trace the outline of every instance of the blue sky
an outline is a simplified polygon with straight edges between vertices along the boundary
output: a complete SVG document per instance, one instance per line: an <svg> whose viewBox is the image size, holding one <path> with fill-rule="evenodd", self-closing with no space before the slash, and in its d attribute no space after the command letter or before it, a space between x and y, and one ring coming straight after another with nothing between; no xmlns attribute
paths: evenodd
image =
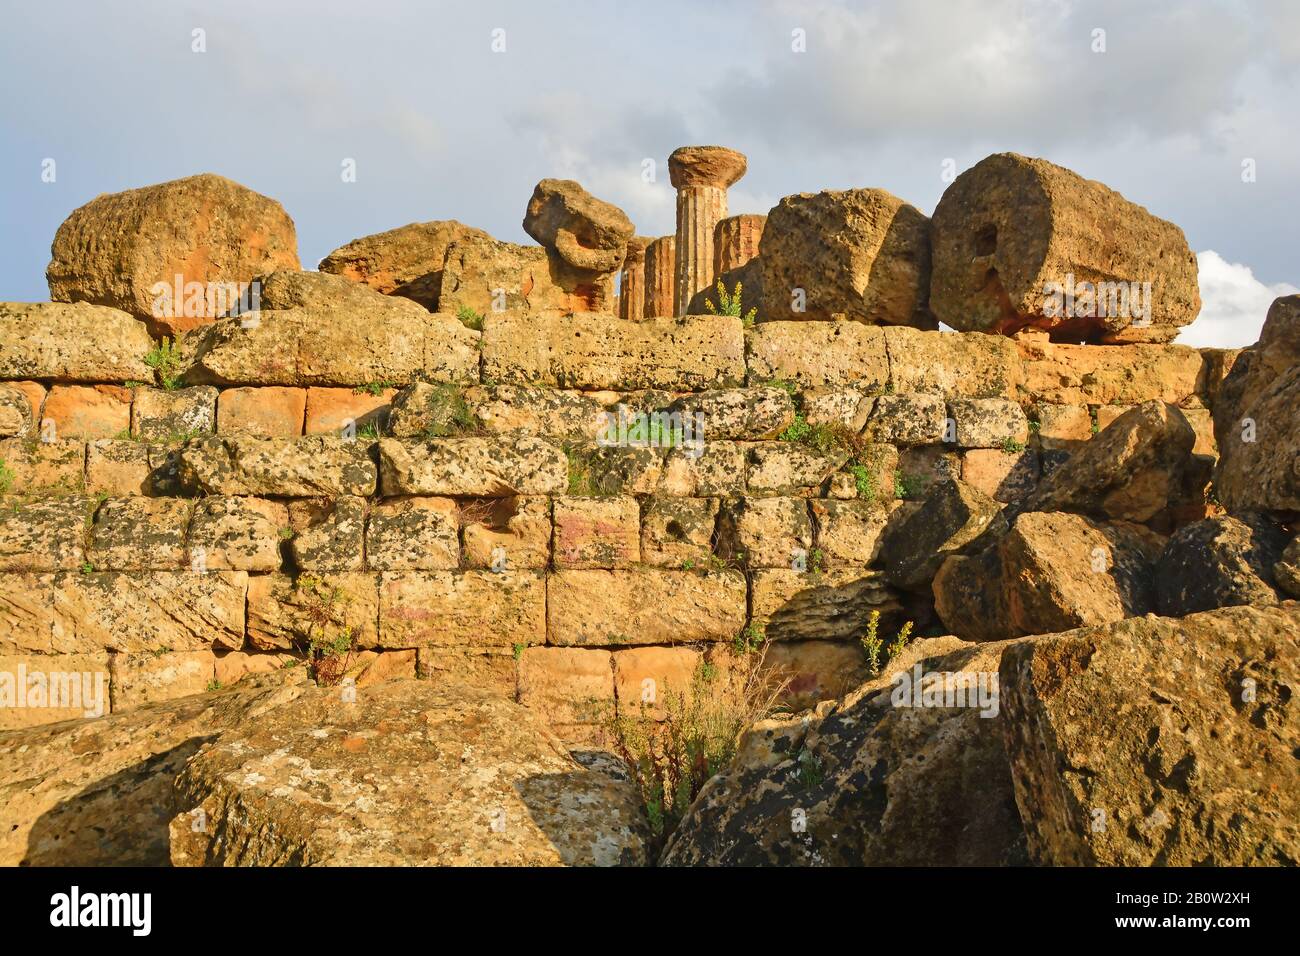
<svg viewBox="0 0 1300 956"><path fill-rule="evenodd" d="M1269 301L1300 286L1300 125L1300 4L1285 1L1152 3L1001 0L890 3L776 2L388 2L45 1L6 7L0 45L0 300L47 298L43 274L53 233L70 211L96 195L206 171L221 173L281 201L295 220L305 267L352 238L415 221L455 217L511 241L529 241L519 226L532 186L544 176L570 177L625 209L644 235L672 232L673 204L665 157L679 144L720 142L749 155L749 173L731 192L732 212L765 212L784 194L828 188L882 186L930 213L942 190L945 159L964 169L993 151L1012 150L1048 158L1105 183L1181 226L1200 255L1206 308L1184 341L1237 346L1254 341ZM341 181L343 160L356 160L357 182ZM56 182L41 182L41 163L56 161ZM655 183L642 180L645 159L659 163ZM1244 159L1255 160L1256 181L1242 182ZM206 53L192 52L195 29L205 32ZM805 31L806 52L792 50L795 30ZM496 29L504 30L505 52L491 49ZM1097 29L1105 30L1105 52L1093 52Z"/></svg>

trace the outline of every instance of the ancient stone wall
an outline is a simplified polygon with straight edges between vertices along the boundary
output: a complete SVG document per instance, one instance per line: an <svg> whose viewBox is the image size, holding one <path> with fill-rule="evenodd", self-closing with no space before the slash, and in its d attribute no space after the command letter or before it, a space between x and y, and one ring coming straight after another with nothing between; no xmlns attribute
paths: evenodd
<svg viewBox="0 0 1300 956"><path fill-rule="evenodd" d="M1211 408L1235 354L1170 345L1064 345L1029 332L1015 338L825 321L761 322L714 315L629 321L594 312L564 317L488 313L479 327L364 289L379 305L339 297L337 278L304 274L304 287L254 314L225 318L182 335L162 388L156 344L142 321L110 307L56 303L0 306L0 671L103 675L114 711L229 684L248 674L293 665L304 643L345 632L357 640L350 667L360 684L390 676L463 677L537 707L570 740L590 736L600 702L637 698L643 680L686 679L700 659L720 660L760 633L772 641L768 659L791 676L789 695L803 704L842 693L865 678L859 635L871 610L881 611L883 632L910 620L937 629L929 598L891 585L882 566L881 543L937 482L953 476L1002 503L1025 501L1047 473L1128 408L1154 398L1179 406L1196 431L1196 454L1215 455ZM38 707L0 710L0 727L82 716L79 710ZM1151 523L1189 521L1207 506L1193 497Z"/></svg>

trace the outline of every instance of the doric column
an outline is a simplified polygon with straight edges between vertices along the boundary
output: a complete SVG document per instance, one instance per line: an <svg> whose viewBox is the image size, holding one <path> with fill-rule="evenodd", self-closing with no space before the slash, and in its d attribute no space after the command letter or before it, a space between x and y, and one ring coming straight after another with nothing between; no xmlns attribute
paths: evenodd
<svg viewBox="0 0 1300 956"><path fill-rule="evenodd" d="M670 235L655 239L649 243L646 250L644 267L645 289L643 318L674 316L674 301L676 277L676 241L674 236Z"/></svg>
<svg viewBox="0 0 1300 956"><path fill-rule="evenodd" d="M645 317L646 287L645 264L647 246L651 243L650 237L635 236L628 242L626 255L620 281L619 312L620 318L638 321Z"/></svg>
<svg viewBox="0 0 1300 956"><path fill-rule="evenodd" d="M727 215L727 188L743 176L746 170L746 157L736 151L717 146L696 146L678 148L669 157L670 182L677 189L676 274L673 315L683 315L694 294L711 285L714 280L714 230L717 223Z"/></svg>
<svg viewBox="0 0 1300 956"><path fill-rule="evenodd" d="M719 220L715 228L714 241L714 279L732 270L742 267L758 255L761 237L767 216L759 214L741 214Z"/></svg>

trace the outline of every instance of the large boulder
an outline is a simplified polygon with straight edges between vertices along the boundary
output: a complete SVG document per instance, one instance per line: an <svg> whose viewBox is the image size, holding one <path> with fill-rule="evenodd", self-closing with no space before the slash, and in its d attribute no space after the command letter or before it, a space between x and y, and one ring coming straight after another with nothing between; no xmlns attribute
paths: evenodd
<svg viewBox="0 0 1300 956"><path fill-rule="evenodd" d="M930 308L937 318L955 329L1009 334L1027 326L1050 329L1054 337L1077 341L1113 336L1135 327L1144 341L1167 341L1198 315L1200 307L1196 260L1180 227L1158 218L1104 185L1044 160L1003 152L988 157L957 177L942 196L932 217L933 269L929 292Z"/></svg>
<svg viewBox="0 0 1300 956"><path fill-rule="evenodd" d="M172 780L199 747L229 727L259 720L267 711L296 697L304 688L305 669L297 668L242 680L238 686L212 694L197 695L100 717L0 733L0 866L166 866L169 860L168 823L178 811L172 796Z"/></svg>
<svg viewBox="0 0 1300 956"><path fill-rule="evenodd" d="M1018 806L1033 860L1046 865L1183 866L1297 865L1300 861L1300 796L1295 767L1300 735L1294 691L1300 681L1300 607L1293 603L1271 608L1227 608L1178 619L1147 617L1025 641L1005 650L1000 666L1001 718Z"/></svg>
<svg viewBox="0 0 1300 956"><path fill-rule="evenodd" d="M994 539L1006 531L1006 523L1001 514L1002 505L976 489L957 480L949 478L937 482L930 490L921 506L887 528L881 545L880 564L889 583L904 590L926 590L947 556L979 549L982 541Z"/></svg>
<svg viewBox="0 0 1300 956"><path fill-rule="evenodd" d="M1291 598L1300 599L1300 535L1291 540L1284 550L1278 562L1274 565L1273 572L1279 591Z"/></svg>
<svg viewBox="0 0 1300 956"><path fill-rule="evenodd" d="M203 174L118 193L101 195L73 211L56 232L46 273L52 301L85 302L120 309L149 322L156 334L172 334L212 322L222 312L211 310L210 284L246 285L256 277L279 268L299 269L295 226L280 204L237 183L213 174ZM185 285L201 283L202 309ZM160 282L167 290L171 308L158 308L162 294ZM229 303L224 288L222 301ZM176 295L178 280L182 297Z"/></svg>
<svg viewBox="0 0 1300 956"><path fill-rule="evenodd" d="M998 715L996 669L1002 650L1015 642L972 645L942 638L917 642L889 664L884 673L846 696L793 719L760 721L742 734L734 761L704 787L668 843L660 865L984 865L1011 865L1027 863L1023 829L1015 805Z"/></svg>
<svg viewBox="0 0 1300 956"><path fill-rule="evenodd" d="M568 266L581 272L612 274L623 265L628 242L635 232L632 223L620 209L591 195L574 180L544 179L537 184L527 207L523 228L535 240L558 256Z"/></svg>
<svg viewBox="0 0 1300 956"><path fill-rule="evenodd" d="M490 240L487 233L453 220L416 223L357 239L331 252L319 264L320 271L340 275L361 283L383 294L413 299L430 311L438 311L446 252L451 244L469 236Z"/></svg>
<svg viewBox="0 0 1300 956"><path fill-rule="evenodd" d="M926 308L930 269L929 219L916 208L880 188L800 194L784 198L770 211L760 244L764 319L771 320L828 320L838 314L874 325L911 325L921 328L937 328ZM804 311L794 309L796 289L804 290Z"/></svg>
<svg viewBox="0 0 1300 956"><path fill-rule="evenodd" d="M612 284L606 276L593 283L590 274L578 274L542 247L521 245L497 240L490 236L473 233L457 239L448 248L443 270L439 296L439 307L442 311L457 314L467 310L481 316L497 313L585 312L595 309L613 310Z"/></svg>
<svg viewBox="0 0 1300 956"><path fill-rule="evenodd" d="M1229 511L1268 510L1294 515L1300 512L1300 294L1274 300L1256 345L1242 352L1223 382L1214 409L1215 436L1220 455L1214 477L1218 498Z"/></svg>
<svg viewBox="0 0 1300 956"><path fill-rule="evenodd" d="M1237 517L1223 515L1207 518L1184 526L1172 535L1155 568L1155 582L1159 613L1173 617L1230 606L1274 604L1278 599L1274 567L1281 559L1285 538L1280 528L1265 515L1247 513Z"/></svg>
<svg viewBox="0 0 1300 956"><path fill-rule="evenodd" d="M1196 438L1194 430L1178 407L1152 400L1128 410L1079 449L1067 461L1042 480L1023 505L1024 511L1071 511L1100 518L1145 522L1156 516L1182 493Z"/></svg>
<svg viewBox="0 0 1300 956"><path fill-rule="evenodd" d="M154 344L146 325L117 309L94 305L54 303L0 303L0 379L44 379L91 382L122 382L130 379L153 381L154 372L144 360Z"/></svg>
<svg viewBox="0 0 1300 956"><path fill-rule="evenodd" d="M648 829L634 783L582 767L529 709L501 697L462 685L400 680L372 686L309 689L291 704L223 733L190 761L175 782L178 813L171 823L171 859L174 865L631 865L645 864Z"/></svg>

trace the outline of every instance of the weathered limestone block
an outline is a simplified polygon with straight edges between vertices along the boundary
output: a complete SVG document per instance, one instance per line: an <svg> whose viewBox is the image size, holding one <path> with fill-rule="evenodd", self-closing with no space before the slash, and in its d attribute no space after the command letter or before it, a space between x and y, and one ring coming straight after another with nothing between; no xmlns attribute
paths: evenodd
<svg viewBox="0 0 1300 956"><path fill-rule="evenodd" d="M669 695L687 695L692 689L692 680L704 659L704 653L697 648L683 647L639 647L613 651L612 656L615 693L621 713L625 715L661 720L666 716L665 705Z"/></svg>
<svg viewBox="0 0 1300 956"><path fill-rule="evenodd" d="M682 397L669 406L668 411L680 413L685 421L701 421L702 435L707 442L722 439L746 439L751 440L774 439L794 421L793 397L786 389L769 387L710 390ZM703 416L699 420L688 416Z"/></svg>
<svg viewBox="0 0 1300 956"><path fill-rule="evenodd" d="M945 400L940 396L917 393L885 394L876 399L873 410L868 421L866 433L875 442L903 446L928 445L943 442L948 432Z"/></svg>
<svg viewBox="0 0 1300 956"><path fill-rule="evenodd" d="M744 577L737 572L698 573L691 571L647 569L631 571L583 570L560 570L548 576L546 608L548 643L563 646L610 646L733 640L746 621L746 587Z"/></svg>
<svg viewBox="0 0 1300 956"><path fill-rule="evenodd" d="M85 489L87 493L114 496L150 494L154 486L151 458L152 446L146 443L129 440L101 439L85 443Z"/></svg>
<svg viewBox="0 0 1300 956"><path fill-rule="evenodd" d="M244 645L245 597L250 579L243 571L212 571L204 574L187 571L155 571L151 572L58 572L53 579L53 619L51 639L53 650L137 652L199 650L217 647L237 650Z"/></svg>
<svg viewBox="0 0 1300 956"><path fill-rule="evenodd" d="M278 570L281 565L280 544L283 530L289 526L287 509L283 504L259 498L212 496L195 500L186 547L186 564L193 569L223 570L227 569L260 572Z"/></svg>
<svg viewBox="0 0 1300 956"><path fill-rule="evenodd" d="M30 653L47 654L76 649L67 645L56 645L53 638L52 573L26 573L11 571L0 575L0 654L20 655Z"/></svg>
<svg viewBox="0 0 1300 956"><path fill-rule="evenodd" d="M171 823L173 865L645 865L649 832L634 784L581 766L527 707L467 686L410 680L389 682L365 689L351 706L339 707L337 689L315 688L249 727L228 731L189 763L176 781L178 814ZM334 800L321 801L318 784L303 777L301 767L312 766L329 781ZM211 824L197 833L190 823L197 808ZM388 780L377 790L374 780L382 772Z"/></svg>
<svg viewBox="0 0 1300 956"><path fill-rule="evenodd" d="M540 246L527 246L499 241L489 236L467 235L448 246L439 298L439 310L453 316L465 309L480 317L503 312L515 314L536 313L564 313L589 310L589 303L596 290L579 286L559 268L559 263Z"/></svg>
<svg viewBox="0 0 1300 956"><path fill-rule="evenodd" d="M1029 437L1028 421L1022 408L1016 403L1006 399L987 398L983 399L957 399L949 402L949 411L955 426L955 443L963 449L980 448L1002 448L1012 450L1019 446L1022 450Z"/></svg>
<svg viewBox="0 0 1300 956"><path fill-rule="evenodd" d="M214 657L214 668L215 680L218 688L226 687L238 681L258 675L274 673L298 667L302 662L302 657L291 653L231 651Z"/></svg>
<svg viewBox="0 0 1300 956"><path fill-rule="evenodd" d="M1171 536L1154 569L1155 602L1161 615L1176 617L1226 606L1275 604L1279 599L1274 568L1281 559L1286 540L1281 528L1265 515L1246 513L1238 517L1219 515L1185 525Z"/></svg>
<svg viewBox="0 0 1300 956"><path fill-rule="evenodd" d="M0 461L13 476L7 491L14 494L79 494L85 491L85 474L86 444L75 440L61 440L49 442L33 441L27 438L0 439Z"/></svg>
<svg viewBox="0 0 1300 956"><path fill-rule="evenodd" d="M643 509L641 528L641 560L650 566L669 568L690 568L704 566L712 554L712 544L719 508L719 500L715 498L681 498L665 496L653 496L647 500Z"/></svg>
<svg viewBox="0 0 1300 956"><path fill-rule="evenodd" d="M170 791L175 775L200 746L228 726L257 721L268 710L287 701L305 685L285 678L302 678L303 670L251 679L234 690L194 696L101 718L41 727L0 736L0 866L165 866L168 862L168 822L175 812ZM105 701L108 693L107 662L102 657L93 664L103 676ZM68 670L87 670L87 665L75 663Z"/></svg>
<svg viewBox="0 0 1300 956"><path fill-rule="evenodd" d="M882 330L889 358L890 380L895 391L935 393L952 398L1000 398L1015 399L1025 373L1015 343L1005 338L975 333L954 333L890 326Z"/></svg>
<svg viewBox="0 0 1300 956"><path fill-rule="evenodd" d="M553 560L557 568L626 568L640 562L640 511L638 501L631 496L609 497L566 497L556 497L553 506L554 539L553 546Z"/></svg>
<svg viewBox="0 0 1300 956"><path fill-rule="evenodd" d="M682 497L700 497L741 494L744 488L744 453L740 443L706 440L702 447L674 447L663 457L663 472L653 491L660 494Z"/></svg>
<svg viewBox="0 0 1300 956"><path fill-rule="evenodd" d="M628 241L633 237L634 227L622 210L589 194L579 183L571 180L545 179L538 183L528 205L523 223L523 229L553 256L553 267L560 277L561 284L571 288L585 300L585 311L611 310L613 304L612 276L623 266Z"/></svg>
<svg viewBox="0 0 1300 956"><path fill-rule="evenodd" d="M768 216L760 214L741 214L720 219L714 229L714 276L718 277L745 266L759 255L761 240ZM734 290L728 286L728 293Z"/></svg>
<svg viewBox="0 0 1300 956"><path fill-rule="evenodd" d="M1180 490L1196 435L1178 408L1155 400L1135 407L1078 450L1066 463L1045 477L1024 505L1026 511L1073 511L1098 517L1144 522L1160 512Z"/></svg>
<svg viewBox="0 0 1300 956"><path fill-rule="evenodd" d="M947 557L937 571L931 585L937 615L947 630L965 639L975 641L1001 641L1016 634L1011 621L1001 552L996 542L991 542L971 554L954 554Z"/></svg>
<svg viewBox="0 0 1300 956"><path fill-rule="evenodd" d="M409 300L380 295L339 277L321 276L364 296L358 303L343 295L341 302L259 312L222 320L187 337L184 345L193 357L185 376L189 384L319 386L359 386L377 382L402 383L421 377L436 381L477 382L479 334L446 313L431 314Z"/></svg>
<svg viewBox="0 0 1300 956"><path fill-rule="evenodd" d="M348 633L361 648L378 646L378 575L362 573L306 574L293 578L280 574L257 575L248 577L247 602L247 633L251 645L260 650L302 649L314 638L328 641Z"/></svg>
<svg viewBox="0 0 1300 956"><path fill-rule="evenodd" d="M39 403L35 411L25 391L6 385L0 385L0 438L6 438L28 436L36 433L36 415L40 408Z"/></svg>
<svg viewBox="0 0 1300 956"><path fill-rule="evenodd" d="M931 581L948 555L976 551L983 542L1000 536L1007 529L1000 504L977 490L956 480L946 479L932 485L920 507L892 523L881 542L880 563L889 584L908 590L928 589Z"/></svg>
<svg viewBox="0 0 1300 956"><path fill-rule="evenodd" d="M1220 455L1214 479L1219 500L1231 511L1254 510L1300 511L1300 345L1300 294L1277 299L1271 306L1257 344L1244 352L1223 382L1214 410L1215 432Z"/></svg>
<svg viewBox="0 0 1300 956"><path fill-rule="evenodd" d="M160 334L170 334L211 322L220 313L209 310L205 295L202 309L190 309L188 283L243 285L275 269L299 269L294 224L280 204L226 178L209 173L117 193L102 195L75 210L60 227L53 242L51 260L46 272L52 299L59 302L86 302L115 307L152 322ZM161 282L170 290L171 308L160 314L156 284ZM174 298L179 283L183 299Z"/></svg>
<svg viewBox="0 0 1300 956"><path fill-rule="evenodd" d="M638 321L646 317L646 249L653 240L649 237L641 236L634 236L628 241L623 268L620 275L618 317L625 320Z"/></svg>
<svg viewBox="0 0 1300 956"><path fill-rule="evenodd" d="M1294 604L1275 608L1230 608L1175 619L1145 617L1019 643L1005 652L1000 667L1001 726L1031 857L1039 864L1062 866L1215 866L1294 865L1300 858L1300 791L1294 785L1294 753L1300 745L1300 729L1289 701L1300 678L1300 616Z"/></svg>
<svg viewBox="0 0 1300 956"><path fill-rule="evenodd" d="M61 439L97 439L117 437L129 431L131 416L131 391L123 387L108 385L83 386L75 385L53 385L46 399L40 425L42 433Z"/></svg>
<svg viewBox="0 0 1300 956"><path fill-rule="evenodd" d="M932 221L933 271L929 306L940 320L957 330L1010 333L1027 326L1050 329L1054 335L1080 342L1137 326L1178 327L1190 324L1200 310L1196 260L1182 231L1101 184L1044 160L1005 153L989 156L957 177L937 204ZM1074 303L1050 296L1054 290L1080 296ZM1083 282L1094 285L1092 298L1075 289Z"/></svg>
<svg viewBox="0 0 1300 956"><path fill-rule="evenodd" d="M546 585L541 573L512 569L500 573L488 571L383 572L380 585L379 638L380 647L454 646L459 647L501 647L544 643L546 639Z"/></svg>
<svg viewBox="0 0 1300 956"><path fill-rule="evenodd" d="M486 648L421 647L416 649L416 678L442 683L453 682L465 684L512 700L517 699L518 686L517 663L512 649Z"/></svg>
<svg viewBox="0 0 1300 956"><path fill-rule="evenodd" d="M855 322L820 322L766 321L745 332L749 381L752 386L774 380L790 380L802 387L834 385L857 385L877 393L882 392L890 379L890 365L884 332L878 328Z"/></svg>
<svg viewBox="0 0 1300 956"><path fill-rule="evenodd" d="M327 255L319 264L320 271L340 275L363 284L383 294L403 297L416 301L431 312L438 312L444 265L449 245L468 236L489 239L487 233L453 220L443 220L411 224L354 240Z"/></svg>
<svg viewBox="0 0 1300 956"><path fill-rule="evenodd" d="M827 572L805 573L786 568L756 570L753 576L752 620L762 627L769 640L856 640L861 637L871 611L878 610L881 614L881 625L887 633L903 624L903 609L895 593L888 587L881 573L857 568L833 568Z"/></svg>
<svg viewBox="0 0 1300 956"><path fill-rule="evenodd" d="M837 450L824 455L811 448L789 442L743 443L746 468L746 488L751 495L812 495L838 469L847 461L849 453Z"/></svg>
<svg viewBox="0 0 1300 956"><path fill-rule="evenodd" d="M972 449L963 453L960 474L961 480L997 501L1004 503L1020 503L1032 493L1037 484L1040 470L1039 455L1033 448L1027 448L1018 452L1000 449Z"/></svg>
<svg viewBox="0 0 1300 956"><path fill-rule="evenodd" d="M495 382L552 386L590 390L656 388L690 391L742 385L745 377L744 336L740 318L713 316L631 322L596 313L570 316L489 315L484 322L482 376Z"/></svg>
<svg viewBox="0 0 1300 956"><path fill-rule="evenodd" d="M714 279L714 231L718 222L727 216L727 189L744 175L747 167L746 158L738 152L720 146L689 146L676 149L669 157L670 180L676 191L676 277L673 314L682 315L694 295L712 286Z"/></svg>
<svg viewBox="0 0 1300 956"><path fill-rule="evenodd" d="M365 442L324 436L308 436L296 438L263 438L236 436L190 440L180 450L178 466L180 484L187 490L204 494L251 495L294 497L357 495L364 497L375 493L377 473Z"/></svg>
<svg viewBox="0 0 1300 956"><path fill-rule="evenodd" d="M449 570L459 568L460 554L458 535L458 509L454 499L434 497L411 497L378 502L371 509L365 532L365 549L368 566L373 570Z"/></svg>
<svg viewBox="0 0 1300 956"><path fill-rule="evenodd" d="M813 499L809 502L816 525L816 544L831 567L872 565L879 556L884 533L888 523L897 509L897 503L857 500Z"/></svg>
<svg viewBox="0 0 1300 956"><path fill-rule="evenodd" d="M517 568L543 568L549 565L551 556L552 525L550 499L541 496L519 497L491 499L469 507L461 516L465 564L466 568L507 570Z"/></svg>
<svg viewBox="0 0 1300 956"><path fill-rule="evenodd" d="M917 642L883 673L836 702L792 719L761 721L743 733L732 765L708 782L668 844L660 865L775 865L782 866L893 865L1000 866L1025 864L1024 831L1019 819L998 720L996 696L988 694L1003 645L967 645L942 639ZM916 665L923 671L960 677L964 706L915 706L898 681L910 678ZM800 833L790 826L796 809L804 824ZM938 644L932 653L923 647Z"/></svg>
<svg viewBox="0 0 1300 956"><path fill-rule="evenodd" d="M372 429L377 433L382 432L387 422L391 400L397 393L396 389L384 388L371 391L364 389L330 388L311 387L307 389L305 416L303 430L304 434L349 434L354 436L363 429Z"/></svg>
<svg viewBox="0 0 1300 956"><path fill-rule="evenodd" d="M1286 545L1280 558L1273 568L1276 585L1282 595L1295 599L1300 599L1300 536L1296 536Z"/></svg>
<svg viewBox="0 0 1300 956"><path fill-rule="evenodd" d="M527 434L542 437L592 441L605 432L617 415L589 393L516 385L495 385L469 388L463 395L476 421L491 434ZM405 402L399 419L396 408L390 430L395 437L419 437L427 431L427 422L436 422L450 403L433 393L425 393L421 399L418 394ZM410 388L418 390L423 387L418 384Z"/></svg>
<svg viewBox="0 0 1300 956"><path fill-rule="evenodd" d="M811 566L813 561L809 553L812 547L813 535L807 500L801 497L746 498L727 500L722 509L718 530L718 551L721 556L733 558L748 568Z"/></svg>
<svg viewBox="0 0 1300 956"><path fill-rule="evenodd" d="M857 642L817 641L775 642L767 646L763 665L771 668L777 678L786 684L781 696L781 702L795 710L811 709L823 701L842 697L863 683L869 677L862 646Z"/></svg>
<svg viewBox="0 0 1300 956"><path fill-rule="evenodd" d="M494 438L451 438L416 441L382 439L378 442L382 493L386 496L405 495L442 495L500 497L557 493L567 488L567 459L559 448L541 439L523 437L518 439Z"/></svg>
<svg viewBox="0 0 1300 956"><path fill-rule="evenodd" d="M612 709L614 700L614 681L611 651L572 647L534 647L524 648L519 660L519 701L536 713L564 740L591 737L592 728L606 718Z"/></svg>
<svg viewBox="0 0 1300 956"><path fill-rule="evenodd" d="M1089 408L1084 405L1060 405L1051 404L1036 406L1035 419L1038 423L1037 438L1040 448L1046 452L1073 452L1092 438L1096 426Z"/></svg>
<svg viewBox="0 0 1300 956"><path fill-rule="evenodd" d="M36 499L0 508L0 572L71 570L80 567L84 559L85 528L88 516L93 514L94 500L79 495L48 499Z"/></svg>
<svg viewBox="0 0 1300 956"><path fill-rule="evenodd" d="M79 721L89 718L100 718L111 712L109 654L88 653L68 655L0 656L0 691L4 696L6 705L0 708L0 732L64 721ZM7 798L0 813L0 822L15 819ZM0 741L0 755L7 756L4 743ZM0 795L9 796L1 785ZM12 824L2 829L9 832Z"/></svg>
<svg viewBox="0 0 1300 956"><path fill-rule="evenodd" d="M367 516L367 500L353 495L328 500L325 511L306 527L298 530L289 541L288 549L296 566L305 571L335 573L361 571L365 566L365 540Z"/></svg>
<svg viewBox="0 0 1300 956"><path fill-rule="evenodd" d="M0 352L0 379L50 379L86 382L121 382L129 379L153 380L153 371L143 360L154 344L145 325L120 310L93 305L55 303L0 303L0 341L6 346Z"/></svg>
<svg viewBox="0 0 1300 956"><path fill-rule="evenodd" d="M764 315L770 320L828 320L837 315L873 325L910 325L922 328L936 328L926 311L931 265L928 218L914 207L882 189L857 189L786 196L769 212L760 248L763 273Z"/></svg>
<svg viewBox="0 0 1300 956"><path fill-rule="evenodd" d="M163 441L196 433L211 433L215 430L218 390L208 385L173 390L139 387L133 390L130 430L132 436L138 439Z"/></svg>
<svg viewBox="0 0 1300 956"><path fill-rule="evenodd" d="M211 690L215 676L215 655L209 650L199 650L148 654L113 654L110 659L112 710L118 712L145 704L170 700Z"/></svg>
<svg viewBox="0 0 1300 956"><path fill-rule="evenodd" d="M1046 403L1083 405L1134 404L1156 399L1172 404L1182 404L1204 393L1209 379L1209 362L1197 349L1181 345L1086 346L1018 339L1016 344L1022 356L1024 375L1022 389L1028 398Z"/></svg>
<svg viewBox="0 0 1300 956"><path fill-rule="evenodd" d="M655 238L647 247L645 266L646 288L643 318L667 317L675 314L673 309L676 284L676 235Z"/></svg>
<svg viewBox="0 0 1300 956"><path fill-rule="evenodd" d="M94 522L90 529L90 545L86 553L87 558L98 571L159 571L176 570L186 566L186 539L194 503L183 499L133 496L107 499L93 513Z"/></svg>
<svg viewBox="0 0 1300 956"><path fill-rule="evenodd" d="M1059 513L1027 513L1019 515L998 545L1011 624L1016 633L1030 635L1056 632L1138 616L1156 609L1152 569L1164 545L1164 539L1142 527L1124 522L1100 523L1078 515ZM988 581L985 586L998 586L996 581Z"/></svg>

